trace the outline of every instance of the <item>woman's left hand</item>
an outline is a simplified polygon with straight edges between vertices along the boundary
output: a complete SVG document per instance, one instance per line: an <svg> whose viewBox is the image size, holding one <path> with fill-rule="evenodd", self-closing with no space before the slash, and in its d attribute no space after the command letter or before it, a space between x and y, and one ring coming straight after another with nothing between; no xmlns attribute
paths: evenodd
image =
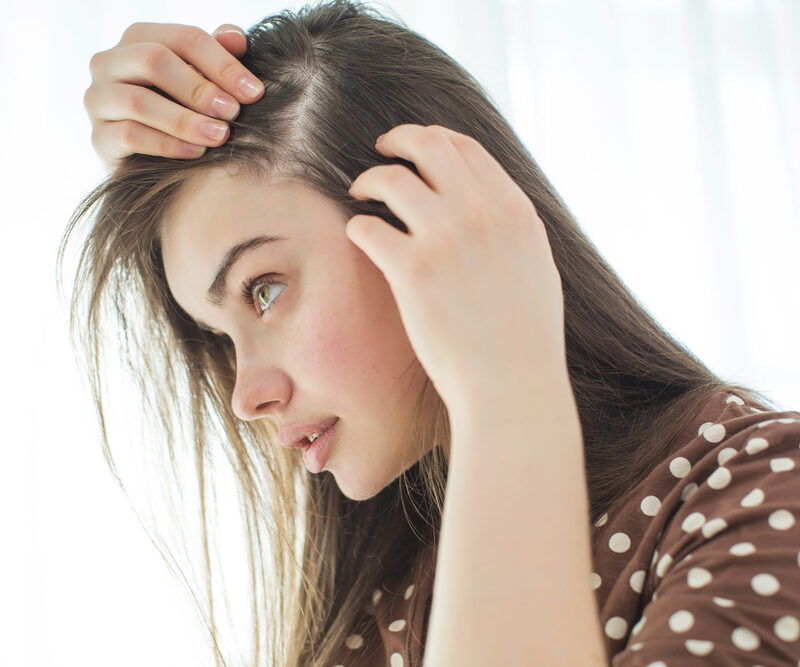
<svg viewBox="0 0 800 667"><path fill-rule="evenodd" d="M393 293L411 346L449 411L468 410L493 400L502 405L505 390L538 386L530 379L566 378L566 363L562 288L544 226L531 200L476 139L437 125L400 124L376 141L376 149L385 155L413 162L422 178L402 164L378 165L367 169L354 180L349 191L354 198L380 200L409 228L406 235L377 216L356 215L347 222L346 234L383 273Z"/></svg>

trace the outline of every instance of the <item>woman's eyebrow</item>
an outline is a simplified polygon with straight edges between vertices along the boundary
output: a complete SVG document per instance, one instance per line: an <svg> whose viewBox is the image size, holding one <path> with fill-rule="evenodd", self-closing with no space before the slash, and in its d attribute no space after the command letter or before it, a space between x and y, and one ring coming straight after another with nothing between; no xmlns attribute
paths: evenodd
<svg viewBox="0 0 800 667"><path fill-rule="evenodd" d="M288 237L278 235L276 236L259 235L241 242L233 246L229 249L220 263L215 277L211 285L207 291L207 301L216 307L221 307L227 295L226 285L227 275L237 260L247 252L263 245L276 242L282 240L288 240Z"/></svg>

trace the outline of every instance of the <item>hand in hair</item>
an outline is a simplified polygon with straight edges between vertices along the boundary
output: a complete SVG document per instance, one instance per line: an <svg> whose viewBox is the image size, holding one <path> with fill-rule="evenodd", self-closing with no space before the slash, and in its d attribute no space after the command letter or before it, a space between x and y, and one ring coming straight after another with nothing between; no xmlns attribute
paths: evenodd
<svg viewBox="0 0 800 667"><path fill-rule="evenodd" d="M375 145L380 154L413 162L421 178L403 164L382 164L367 169L354 180L349 191L354 198L380 200L408 226L408 235L375 216L357 215L347 221L347 235L383 273L392 290L408 336L418 358L452 415L455 409L461 416L502 406L511 387L544 392L552 382L567 380L562 286L544 227L531 200L481 144L468 136L437 125L402 124L388 131Z"/></svg>
<svg viewBox="0 0 800 667"><path fill-rule="evenodd" d="M253 102L263 94L263 85L237 60L246 53L247 44L244 32L235 26L223 24L211 35L196 27L177 24L135 23L126 29L119 43L108 50L95 53L90 60L91 84L84 94L84 104L92 124L92 145L107 168L114 171L124 157L136 153L177 158L189 158L201 156L208 146L220 146L229 136L228 124L217 119L232 120L239 114L240 104ZM255 94L239 85L244 77L257 87ZM208 122L222 127L216 135L204 133Z"/></svg>

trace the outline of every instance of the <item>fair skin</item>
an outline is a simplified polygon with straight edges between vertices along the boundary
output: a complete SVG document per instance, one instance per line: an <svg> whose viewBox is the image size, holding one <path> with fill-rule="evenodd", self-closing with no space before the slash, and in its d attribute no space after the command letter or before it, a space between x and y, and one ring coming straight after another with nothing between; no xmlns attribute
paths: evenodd
<svg viewBox="0 0 800 667"><path fill-rule="evenodd" d="M278 427L338 417L337 435L325 469L333 474L342 493L358 501L374 496L418 459L410 435L411 414L425 378L406 335L392 293L382 273L345 234L346 219L330 201L306 185L275 177L263 181L219 167L185 185L163 221L162 249L167 282L174 299L195 320L233 340L237 363L232 409L241 420L268 419ZM231 269L226 282L227 296L220 308L206 301L206 293L228 248L257 235L287 236L286 240L259 246L244 253ZM241 284L248 278L269 274L279 284L255 286L253 306L241 300Z"/></svg>

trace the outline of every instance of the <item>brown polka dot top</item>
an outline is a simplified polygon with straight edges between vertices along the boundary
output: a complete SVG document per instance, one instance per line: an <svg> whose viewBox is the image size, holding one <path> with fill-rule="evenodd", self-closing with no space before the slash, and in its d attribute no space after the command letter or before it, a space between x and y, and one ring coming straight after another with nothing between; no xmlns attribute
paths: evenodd
<svg viewBox="0 0 800 667"><path fill-rule="evenodd" d="M596 597L609 663L613 667L685 667L699 665L800 667L800 419L800 411L767 412L730 393L721 391L711 398L677 441L681 444L638 485L601 517L592 528L593 570L589 578ZM349 636L337 665L344 667L421 667L431 602L435 554L431 548L421 556L401 591L375 590L372 601L382 644L367 645L357 633Z"/></svg>

